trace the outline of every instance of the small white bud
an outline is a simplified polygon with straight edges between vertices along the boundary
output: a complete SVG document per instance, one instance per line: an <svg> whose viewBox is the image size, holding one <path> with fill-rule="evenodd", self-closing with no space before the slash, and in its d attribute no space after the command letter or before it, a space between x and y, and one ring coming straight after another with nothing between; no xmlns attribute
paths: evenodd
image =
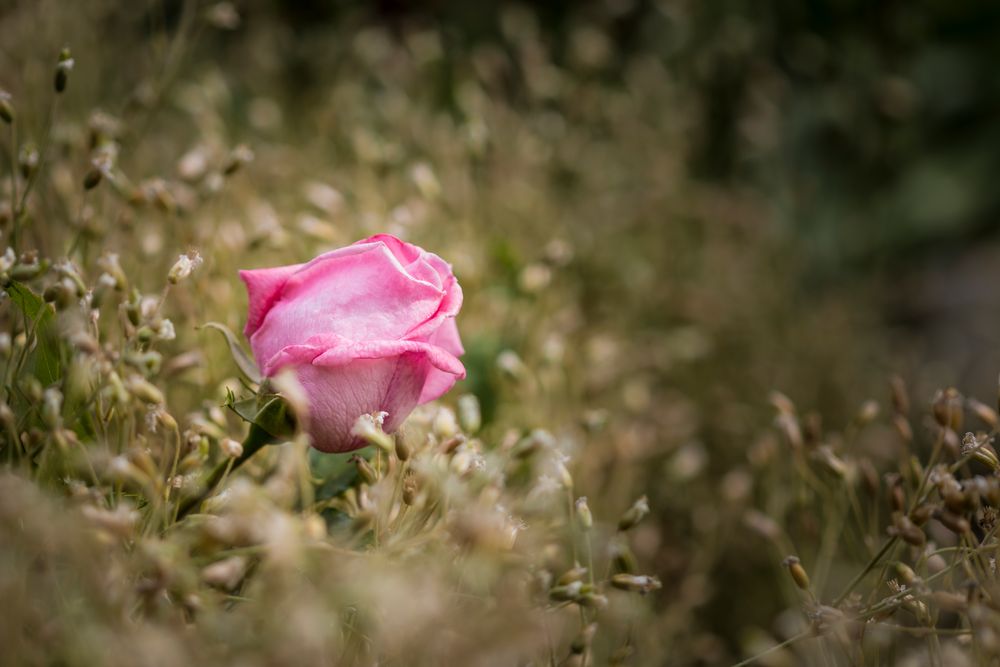
<svg viewBox="0 0 1000 667"><path fill-rule="evenodd" d="M228 457L236 459L243 454L243 447L241 443L235 440L228 438L224 438L219 443L221 451Z"/></svg>
<svg viewBox="0 0 1000 667"><path fill-rule="evenodd" d="M168 273L168 282L171 284L176 284L190 276L192 272L200 266L203 260L197 251L193 251L184 255L180 255L178 259Z"/></svg>

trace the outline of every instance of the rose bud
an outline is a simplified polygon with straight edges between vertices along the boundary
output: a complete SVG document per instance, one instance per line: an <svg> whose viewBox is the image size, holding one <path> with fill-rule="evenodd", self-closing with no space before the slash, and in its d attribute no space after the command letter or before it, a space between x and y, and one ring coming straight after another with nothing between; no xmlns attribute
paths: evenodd
<svg viewBox="0 0 1000 667"><path fill-rule="evenodd" d="M366 441L351 432L360 415L387 412L382 428L387 433L394 431L417 405L439 398L466 374L458 357L464 352L454 320L462 304L462 291L448 264L439 257L389 235L377 235L346 247L328 252L305 264L239 272L249 293L249 312L245 332L262 373L269 378L285 367L293 369L309 400L309 430L314 448L328 452L345 452L363 447Z"/></svg>

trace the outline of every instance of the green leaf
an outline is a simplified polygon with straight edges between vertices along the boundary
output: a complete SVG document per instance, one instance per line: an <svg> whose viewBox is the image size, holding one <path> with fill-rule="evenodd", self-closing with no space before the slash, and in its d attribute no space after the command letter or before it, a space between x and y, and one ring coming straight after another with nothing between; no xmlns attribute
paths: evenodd
<svg viewBox="0 0 1000 667"><path fill-rule="evenodd" d="M209 322L200 327L218 330L224 336L236 365L246 378L253 383L260 384L262 379L256 364L247 352L244 350L237 337L228 327L220 323L214 322Z"/></svg>
<svg viewBox="0 0 1000 667"><path fill-rule="evenodd" d="M43 299L24 284L14 281L5 288L12 302L21 310L25 318L28 331L33 332L38 342L30 361L35 376L45 387L59 380L62 357L59 337L55 335L53 324L54 320L54 312Z"/></svg>
<svg viewBox="0 0 1000 667"><path fill-rule="evenodd" d="M226 406L247 422L278 440L289 438L294 435L296 428L295 418L285 399L278 395L272 394L264 394L237 401L231 393L227 397Z"/></svg>

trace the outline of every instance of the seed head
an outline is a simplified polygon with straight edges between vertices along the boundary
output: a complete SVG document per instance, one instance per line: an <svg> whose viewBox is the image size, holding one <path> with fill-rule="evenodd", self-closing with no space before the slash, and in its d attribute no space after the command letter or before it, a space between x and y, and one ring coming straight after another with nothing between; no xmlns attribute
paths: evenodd
<svg viewBox="0 0 1000 667"><path fill-rule="evenodd" d="M65 91L67 85L69 74L73 69L75 62L71 56L70 48L64 46L59 55L59 59L56 67L54 81L54 88L57 93L61 93Z"/></svg>
<svg viewBox="0 0 1000 667"><path fill-rule="evenodd" d="M253 151L247 145L241 144L233 149L223 171L226 176L232 175L244 165L252 161L254 157Z"/></svg>
<svg viewBox="0 0 1000 667"><path fill-rule="evenodd" d="M481 426L481 416L480 405L477 397L471 394L466 394L459 397L458 402L458 415L459 423L463 431L469 435L473 435L477 432Z"/></svg>
<svg viewBox="0 0 1000 667"><path fill-rule="evenodd" d="M593 525L593 518L586 497L582 496L576 500L575 505L576 514L581 528L585 531L589 531Z"/></svg>
<svg viewBox="0 0 1000 667"><path fill-rule="evenodd" d="M961 430L963 419L962 395L954 388L937 391L932 404L932 409L935 419L939 425L957 432Z"/></svg>
<svg viewBox="0 0 1000 667"><path fill-rule="evenodd" d="M15 116L15 112L12 103L11 95L5 91L0 90L0 119L9 124L13 123Z"/></svg>
<svg viewBox="0 0 1000 667"><path fill-rule="evenodd" d="M367 485L374 485L378 480L378 476L367 460L360 456L354 455L349 459L354 463L361 478Z"/></svg>
<svg viewBox="0 0 1000 667"><path fill-rule="evenodd" d="M180 256L168 273L168 281L171 285L176 284L190 276L192 272L200 266L203 261L200 255L196 250Z"/></svg>
<svg viewBox="0 0 1000 667"><path fill-rule="evenodd" d="M612 576L611 581L612 586L621 590L640 593L644 595L655 590L659 590L662 586L660 580L654 576L620 573Z"/></svg>
<svg viewBox="0 0 1000 667"><path fill-rule="evenodd" d="M976 415L980 420L993 429L996 429L1000 424L1000 418L996 410L977 400L971 398L967 400L967 405L972 413Z"/></svg>
<svg viewBox="0 0 1000 667"><path fill-rule="evenodd" d="M618 526L619 531L625 532L629 530L639 523L650 511L647 497L643 495L623 514L619 521Z"/></svg>
<svg viewBox="0 0 1000 667"><path fill-rule="evenodd" d="M20 171L23 178L28 179L32 177L38 167L40 157L37 149L31 144L26 144L20 151L18 157L18 162Z"/></svg>
<svg viewBox="0 0 1000 667"><path fill-rule="evenodd" d="M242 443L230 438L223 438L219 443L220 448L224 455L229 458L236 459L242 455L244 449Z"/></svg>
<svg viewBox="0 0 1000 667"><path fill-rule="evenodd" d="M789 556L784 559L783 564L788 570L794 582L801 590L808 591L810 586L810 581L807 573L801 563L798 557L794 556Z"/></svg>

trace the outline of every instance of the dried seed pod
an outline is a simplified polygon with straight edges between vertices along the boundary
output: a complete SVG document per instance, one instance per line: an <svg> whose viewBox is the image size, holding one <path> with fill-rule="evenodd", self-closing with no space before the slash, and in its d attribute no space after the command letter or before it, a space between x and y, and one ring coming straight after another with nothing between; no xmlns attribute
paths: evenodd
<svg viewBox="0 0 1000 667"><path fill-rule="evenodd" d="M54 387L50 387L44 391L41 413L43 422L50 431L54 431L60 428L62 423L61 414L62 410L63 398L62 393Z"/></svg>
<svg viewBox="0 0 1000 667"><path fill-rule="evenodd" d="M564 572L556 581L557 585L563 586L575 582L582 581L588 572L587 568L578 565Z"/></svg>
<svg viewBox="0 0 1000 667"><path fill-rule="evenodd" d="M906 542L914 546L921 547L926 543L926 534L910 520L907 516L900 514L895 514L893 525L889 527L890 534L897 535Z"/></svg>
<svg viewBox="0 0 1000 667"><path fill-rule="evenodd" d="M360 456L354 455L349 459L355 464L360 476L364 482L370 485L374 485L378 480L378 476L367 460Z"/></svg>
<svg viewBox="0 0 1000 667"><path fill-rule="evenodd" d="M789 445L794 451L800 449L804 446L805 442L798 420L793 414L779 413L775 419L775 425L782 434Z"/></svg>
<svg viewBox="0 0 1000 667"><path fill-rule="evenodd" d="M787 568L794 582L801 590L808 591L810 586L810 581L807 573L801 564L800 559L795 556L787 556L784 560L782 564Z"/></svg>
<svg viewBox="0 0 1000 667"><path fill-rule="evenodd" d="M202 579L206 584L226 590L235 589L246 574L248 562L244 556L237 555L229 557L206 566L201 573Z"/></svg>
<svg viewBox="0 0 1000 667"><path fill-rule="evenodd" d="M864 426L871 423L877 418L880 411L880 406L876 401L871 399L864 402L860 407L854 418L858 426Z"/></svg>
<svg viewBox="0 0 1000 667"><path fill-rule="evenodd" d="M934 506L926 503L922 503L914 508L909 515L914 524L918 526L922 526L932 517L935 510Z"/></svg>
<svg viewBox="0 0 1000 667"><path fill-rule="evenodd" d="M936 393L932 405L932 409L935 419L940 426L950 429L955 432L959 432L962 426L963 416L962 396L955 388L951 387L944 390L940 390Z"/></svg>
<svg viewBox="0 0 1000 667"><path fill-rule="evenodd" d="M789 415L795 415L796 411L794 404L789 397L782 393L777 391L773 391L769 394L768 399L771 404L780 414Z"/></svg>
<svg viewBox="0 0 1000 667"><path fill-rule="evenodd" d="M549 596L551 600L559 602L576 601L582 593L583 585L582 581L575 581L565 585L560 585L552 588L549 592Z"/></svg>
<svg viewBox="0 0 1000 667"><path fill-rule="evenodd" d="M30 179L37 170L40 158L38 150L31 144L26 144L21 149L18 156L18 163L21 174L24 179Z"/></svg>
<svg viewBox="0 0 1000 667"><path fill-rule="evenodd" d="M913 431L908 419L903 414L895 414L892 419L892 424L897 433L904 442L904 443L909 444L913 439Z"/></svg>
<svg viewBox="0 0 1000 667"><path fill-rule="evenodd" d="M0 90L0 120L3 120L7 124L13 123L15 118L15 112L11 100L11 95L5 91Z"/></svg>
<svg viewBox="0 0 1000 667"><path fill-rule="evenodd" d="M949 511L936 511L934 517L947 528L958 535L963 535L971 532L971 527L967 519Z"/></svg>
<svg viewBox="0 0 1000 667"><path fill-rule="evenodd" d="M895 569L901 581L911 588L918 580L918 577L911 567L906 564L898 561L895 565Z"/></svg>
<svg viewBox="0 0 1000 667"><path fill-rule="evenodd" d="M129 376L127 383L128 389L130 393L148 404L161 405L165 403L165 399L163 393L155 386L146 380L137 375Z"/></svg>
<svg viewBox="0 0 1000 667"><path fill-rule="evenodd" d="M867 458L863 458L858 461L858 467L861 474L861 478L867 491L871 496L875 496L878 492L880 484L878 473L873 463Z"/></svg>
<svg viewBox="0 0 1000 667"><path fill-rule="evenodd" d="M234 459L239 458L243 453L243 445L239 442L230 438L224 438L218 442L221 450L226 457Z"/></svg>
<svg viewBox="0 0 1000 667"><path fill-rule="evenodd" d="M597 627L597 623L589 623L572 642L570 649L573 654L578 655L585 653L589 648L596 633Z"/></svg>
<svg viewBox="0 0 1000 667"><path fill-rule="evenodd" d="M609 553L614 567L616 571L624 573L632 573L636 571L638 567L636 558L627 544L623 541L619 540L615 540L609 548Z"/></svg>
<svg viewBox="0 0 1000 667"><path fill-rule="evenodd" d="M475 395L470 394L466 394L459 397L457 406L458 408L458 420L461 427L467 434L474 435L481 428L481 413L479 401Z"/></svg>
<svg viewBox="0 0 1000 667"><path fill-rule="evenodd" d="M825 445L821 445L816 448L813 454L813 458L820 463L832 474L841 479L846 479L850 473L850 467L841 459L835 455L830 447Z"/></svg>
<svg viewBox="0 0 1000 667"><path fill-rule="evenodd" d="M67 85L69 74L72 70L75 63L71 55L70 49L64 46L59 55L59 59L55 70L54 83L54 88L57 93L61 93L65 91Z"/></svg>
<svg viewBox="0 0 1000 667"><path fill-rule="evenodd" d="M167 279L171 285L179 283L191 275L203 262L201 255L196 250L180 256L169 271Z"/></svg>
<svg viewBox="0 0 1000 667"><path fill-rule="evenodd" d="M948 491L943 496L944 503L948 510L956 514L962 513L966 508L966 500L965 495L961 492Z"/></svg>
<svg viewBox="0 0 1000 667"><path fill-rule="evenodd" d="M351 433L356 436L365 440L369 443L377 447L387 454L393 452L395 448L395 444L391 436L385 433L381 428L387 413L383 412L369 414L363 414L356 421L352 428Z"/></svg>
<svg viewBox="0 0 1000 667"><path fill-rule="evenodd" d="M939 574L947 569L947 561L939 554L933 554L928 556L926 562L927 570L931 575L935 575Z"/></svg>
<svg viewBox="0 0 1000 667"><path fill-rule="evenodd" d="M233 174L237 171L244 165L252 161L254 157L254 153L249 147L244 144L240 144L233 149L227 162L223 169L224 175L229 176Z"/></svg>
<svg viewBox="0 0 1000 667"><path fill-rule="evenodd" d="M403 482L402 499L405 505L412 506L415 502L417 497L418 489L417 482L412 476L408 476Z"/></svg>
<svg viewBox="0 0 1000 667"><path fill-rule="evenodd" d="M996 430L1000 425L1000 418L996 410L977 400L971 398L966 401L969 410L991 428Z"/></svg>
<svg viewBox="0 0 1000 667"><path fill-rule="evenodd" d="M943 610L957 613L966 611L968 607L968 601L966 596L961 594L949 591L940 590L934 591L931 595L934 604Z"/></svg>
<svg viewBox="0 0 1000 667"><path fill-rule="evenodd" d="M412 455L412 448L403 436L397 436L395 439L395 452L399 461L406 461L410 459Z"/></svg>
<svg viewBox="0 0 1000 667"><path fill-rule="evenodd" d="M83 184L84 190L91 190L97 187L101 182L103 175L102 171L96 167L92 166L86 173L84 177Z"/></svg>
<svg viewBox="0 0 1000 667"><path fill-rule="evenodd" d="M618 526L619 531L628 531L640 522L650 511L647 497L643 495L623 514L619 521Z"/></svg>
<svg viewBox="0 0 1000 667"><path fill-rule="evenodd" d="M593 525L593 518L586 497L582 496L575 501L575 509L577 518L582 530L589 531Z"/></svg>
<svg viewBox="0 0 1000 667"><path fill-rule="evenodd" d="M885 480L888 487L888 501L892 512L901 512L905 511L905 493L902 486L902 480L899 474L893 473L885 475Z"/></svg>
<svg viewBox="0 0 1000 667"><path fill-rule="evenodd" d="M612 586L621 590L640 593L644 595L655 590L659 590L662 586L660 580L654 576L620 573L612 576L611 581ZM808 577L805 578L806 586L808 586ZM805 575L804 569L801 574Z"/></svg>
<svg viewBox="0 0 1000 667"><path fill-rule="evenodd" d="M987 436L983 436L978 438L972 433L966 433L962 440L961 453L963 457L969 456L989 467L995 471L1000 470L1000 461Z"/></svg>
<svg viewBox="0 0 1000 667"><path fill-rule="evenodd" d="M592 592L586 592L579 597L576 601L581 607L595 609L602 609L608 606L608 598L600 593Z"/></svg>

